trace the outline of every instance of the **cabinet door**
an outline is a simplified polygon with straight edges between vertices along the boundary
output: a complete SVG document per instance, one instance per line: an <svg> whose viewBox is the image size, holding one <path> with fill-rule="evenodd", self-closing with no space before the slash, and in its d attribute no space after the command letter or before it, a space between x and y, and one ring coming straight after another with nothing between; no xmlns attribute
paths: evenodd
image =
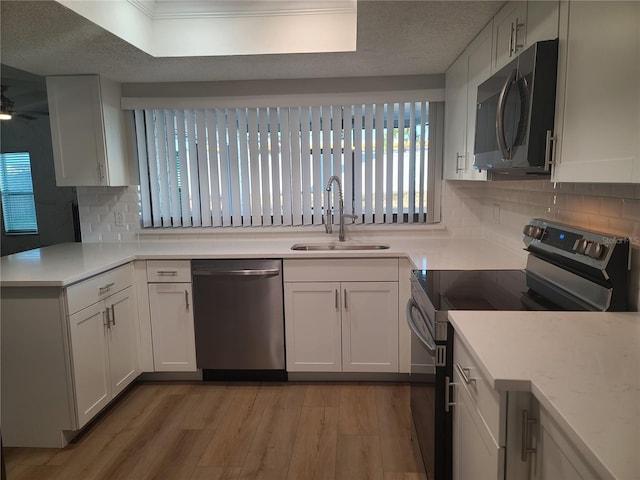
<svg viewBox="0 0 640 480"><path fill-rule="evenodd" d="M494 16L493 29L493 52L492 71L495 72L504 66L522 51L525 45L527 32L526 27L527 2L523 1L513 1L508 3Z"/></svg>
<svg viewBox="0 0 640 480"><path fill-rule="evenodd" d="M536 452L533 457L535 461L532 471L531 480L553 480L557 479L570 480L594 480L602 477L589 466L577 449L560 429L552 418L547 415L543 408L538 411L539 425Z"/></svg>
<svg viewBox="0 0 640 480"><path fill-rule="evenodd" d="M102 104L100 96L99 77L95 75L63 76L46 77L47 88L56 180L57 186L97 186L106 185L106 152L105 137L102 121Z"/></svg>
<svg viewBox="0 0 640 480"><path fill-rule="evenodd" d="M560 12L559 72L556 108L556 145L552 180L558 182L584 182L627 183L640 181L640 145L638 133L640 129L640 2L562 2Z"/></svg>
<svg viewBox="0 0 640 480"><path fill-rule="evenodd" d="M342 317L342 367L344 372L398 372L398 282L348 282L341 284L343 300Z"/></svg>
<svg viewBox="0 0 640 480"><path fill-rule="evenodd" d="M106 313L103 302L99 302L74 314L69 317L73 371L78 429L83 426L110 401L111 396L110 389L109 357L106 333L107 328L106 319Z"/></svg>
<svg viewBox="0 0 640 480"><path fill-rule="evenodd" d="M551 40L558 38L559 6L559 0L538 0L527 2L527 23L525 49L538 41Z"/></svg>
<svg viewBox="0 0 640 480"><path fill-rule="evenodd" d="M110 324L107 330L107 336L109 340L109 359L111 386L111 393L114 397L130 384L136 377L138 372L137 363L137 338L136 327L137 323L135 299L132 295L134 287L129 287L105 299L105 306L107 318Z"/></svg>
<svg viewBox="0 0 640 480"><path fill-rule="evenodd" d="M453 376L456 390L455 405L453 412L453 476L454 480L482 479L487 480L499 479L501 472L500 464L503 458L504 453L502 448L498 446L485 423L481 415L477 409L462 380L456 371Z"/></svg>
<svg viewBox="0 0 640 480"><path fill-rule="evenodd" d="M342 370L341 339L341 309L340 282L331 282L303 283L284 283L285 303L286 362L288 371L305 371L338 372Z"/></svg>
<svg viewBox="0 0 640 480"><path fill-rule="evenodd" d="M193 371L197 369L196 362L193 311L191 303L192 295L191 283L164 283L162 284L149 284L149 295L154 363L155 371Z"/></svg>
<svg viewBox="0 0 640 480"><path fill-rule="evenodd" d="M445 77L445 143L443 165L443 177L447 180L462 179L462 172L467 167L466 140L467 100L467 86L468 66L467 57L464 53L447 71Z"/></svg>
<svg viewBox="0 0 640 480"><path fill-rule="evenodd" d="M490 77L490 69L492 42L492 26L490 23L476 38L472 43L467 50L468 71L467 92L466 144L467 158L462 175L463 180L486 180L487 176L486 171L480 172L473 168L474 160L475 131L477 107L477 93L479 85Z"/></svg>

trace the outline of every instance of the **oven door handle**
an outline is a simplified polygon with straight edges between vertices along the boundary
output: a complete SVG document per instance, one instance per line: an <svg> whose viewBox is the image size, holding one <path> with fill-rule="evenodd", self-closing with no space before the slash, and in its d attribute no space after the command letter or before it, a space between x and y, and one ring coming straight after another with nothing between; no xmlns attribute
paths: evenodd
<svg viewBox="0 0 640 480"><path fill-rule="evenodd" d="M410 298L407 304L407 309L406 314L407 318L407 322L409 326L412 331L424 345L427 349L431 355L435 356L436 352L436 347L435 342L432 337L430 342L417 327L413 318L413 309L417 310L420 315L422 316L418 307L414 300Z"/></svg>

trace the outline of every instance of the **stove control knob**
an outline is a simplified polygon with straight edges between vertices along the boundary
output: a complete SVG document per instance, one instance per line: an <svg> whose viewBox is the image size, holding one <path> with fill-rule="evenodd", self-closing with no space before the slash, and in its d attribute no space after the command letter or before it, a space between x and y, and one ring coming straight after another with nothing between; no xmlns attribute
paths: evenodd
<svg viewBox="0 0 640 480"><path fill-rule="evenodd" d="M601 243L593 242L589 244L589 245L586 252L588 256L597 260L598 259L602 258L603 255L605 251L605 247Z"/></svg>
<svg viewBox="0 0 640 480"><path fill-rule="evenodd" d="M588 240L587 240L583 238L576 242L574 249L575 252L581 254L585 254L586 249L589 244Z"/></svg>
<svg viewBox="0 0 640 480"><path fill-rule="evenodd" d="M538 239L538 240L542 238L544 233L544 229L536 226L537 227L533 227L533 229L531 235L533 238Z"/></svg>
<svg viewBox="0 0 640 480"><path fill-rule="evenodd" d="M534 226L532 225L528 224L524 226L523 230L523 234L526 236L527 236L531 237L533 232Z"/></svg>

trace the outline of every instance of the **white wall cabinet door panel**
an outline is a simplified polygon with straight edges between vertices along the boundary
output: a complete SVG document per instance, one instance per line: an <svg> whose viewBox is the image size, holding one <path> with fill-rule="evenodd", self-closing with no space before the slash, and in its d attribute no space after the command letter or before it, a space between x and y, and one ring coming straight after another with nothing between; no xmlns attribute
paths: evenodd
<svg viewBox="0 0 640 480"><path fill-rule="evenodd" d="M558 38L559 10L559 0L537 0L537 1L527 1L527 20L525 49L539 41L552 40Z"/></svg>
<svg viewBox="0 0 640 480"><path fill-rule="evenodd" d="M108 318L110 325L107 330L111 386L111 391L113 398L126 388L136 377L138 372L137 361L137 350L136 346L138 338L136 331L135 313L136 309L133 287L129 287L113 295L105 301L105 308L108 313Z"/></svg>
<svg viewBox="0 0 640 480"><path fill-rule="evenodd" d="M451 65L445 75L445 136L444 145L443 176L444 180L455 180L462 179L462 173L467 167L466 143L467 97L467 88L468 66L467 58L464 54Z"/></svg>
<svg viewBox="0 0 640 480"><path fill-rule="evenodd" d="M512 60L520 53L524 50L527 34L527 2L523 1L513 1L508 3L495 15L493 23L493 44L492 71L495 72L504 66Z"/></svg>
<svg viewBox="0 0 640 480"><path fill-rule="evenodd" d="M122 186L130 184L130 167L128 161L128 150L125 129L124 113L120 107L120 85L97 75L72 75L70 76L51 76L46 79L56 179L57 186Z"/></svg>
<svg viewBox="0 0 640 480"><path fill-rule="evenodd" d="M561 182L627 183L640 180L640 156L638 136L640 129L640 2L562 2L560 12L559 75L556 108L556 141L552 181Z"/></svg>
<svg viewBox="0 0 640 480"><path fill-rule="evenodd" d="M342 369L346 372L398 372L398 282L348 282L341 284L343 297L342 320L342 343L343 347L342 358Z"/></svg>
<svg viewBox="0 0 640 480"><path fill-rule="evenodd" d="M192 293L192 287L190 283L157 283L148 285L151 318L154 366L155 371L197 371L196 360L193 310L191 305Z"/></svg>
<svg viewBox="0 0 640 480"><path fill-rule="evenodd" d="M106 333L107 328L106 319L106 312L102 301L73 314L69 318L74 382L77 415L78 419L78 428L82 427L110 401L111 397L110 386L111 382L108 345Z"/></svg>
<svg viewBox="0 0 640 480"><path fill-rule="evenodd" d="M340 282L296 282L284 284L285 304L285 322L287 370L293 372L297 371L338 372L342 370L341 310L340 287Z"/></svg>

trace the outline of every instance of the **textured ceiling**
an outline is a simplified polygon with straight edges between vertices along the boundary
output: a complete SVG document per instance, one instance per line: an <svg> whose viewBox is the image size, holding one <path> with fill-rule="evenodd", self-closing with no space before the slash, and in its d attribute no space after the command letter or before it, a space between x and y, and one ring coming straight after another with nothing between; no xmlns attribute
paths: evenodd
<svg viewBox="0 0 640 480"><path fill-rule="evenodd" d="M1 34L0 60L3 64L39 75L97 73L124 83L137 82L203 81L376 76L434 74L443 73L474 37L505 2L501 1L373 1L358 1L358 21L357 52L308 54L183 58L154 58L53 1L2 0L0 4Z"/></svg>

